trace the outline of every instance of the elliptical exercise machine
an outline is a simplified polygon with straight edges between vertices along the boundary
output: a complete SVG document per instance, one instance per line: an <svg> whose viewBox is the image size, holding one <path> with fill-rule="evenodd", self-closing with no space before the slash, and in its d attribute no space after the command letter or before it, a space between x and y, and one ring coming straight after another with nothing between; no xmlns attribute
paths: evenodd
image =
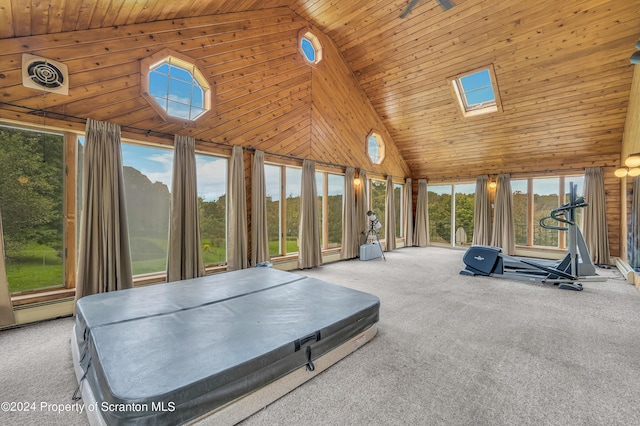
<svg viewBox="0 0 640 426"><path fill-rule="evenodd" d="M576 222L576 209L588 206L584 197L576 197L576 185L570 183L570 198L569 202L551 211L550 215L541 219L539 223L542 228L568 232L568 254L560 261L555 263L542 260L509 256L503 253L501 248L489 246L473 245L464 253L463 260L466 266L459 274L473 276L480 275L514 279L524 281L555 284L561 289L581 291L583 287L580 281L585 282L606 281L606 278L595 275L595 267L591 260L586 244ZM546 222L551 219L557 221L559 225L551 225Z"/></svg>

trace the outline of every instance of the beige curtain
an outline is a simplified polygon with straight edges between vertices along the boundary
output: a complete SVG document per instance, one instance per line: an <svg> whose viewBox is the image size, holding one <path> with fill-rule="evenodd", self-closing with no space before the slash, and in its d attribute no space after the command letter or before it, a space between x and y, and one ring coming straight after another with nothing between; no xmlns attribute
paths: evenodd
<svg viewBox="0 0 640 426"><path fill-rule="evenodd" d="M482 245L490 245L491 241L491 205L489 187L488 188L489 180L488 175L482 175L477 177L475 194L474 215L474 229L472 243Z"/></svg>
<svg viewBox="0 0 640 426"><path fill-rule="evenodd" d="M360 184L356 187L356 221L358 233L358 246L366 242L366 236L368 229L368 219L366 214L369 209L368 196L368 182L365 170L360 170L359 173Z"/></svg>
<svg viewBox="0 0 640 426"><path fill-rule="evenodd" d="M589 206L583 210L583 224L585 241L593 262L596 264L610 265L610 255L606 214L606 199L603 173L601 167L586 168L585 179L584 196Z"/></svg>
<svg viewBox="0 0 640 426"><path fill-rule="evenodd" d="M300 240L299 253L299 269L316 267L322 264L321 245L320 241L319 218L315 172L315 161L311 160L304 160L303 163L301 193L300 218L299 236Z"/></svg>
<svg viewBox="0 0 640 426"><path fill-rule="evenodd" d="M427 179L418 179L418 194L416 208L416 213L414 235L414 246L426 247L429 243L429 225L428 204Z"/></svg>
<svg viewBox="0 0 640 426"><path fill-rule="evenodd" d="M413 238L413 211L412 188L412 181L409 177L405 182L404 191L404 198L403 203L404 207L403 211L404 217L404 229L405 247L412 246L414 245Z"/></svg>
<svg viewBox="0 0 640 426"><path fill-rule="evenodd" d="M396 228L395 205L394 187L391 175L388 174L386 182L385 207L385 229L386 251L390 251L396 249Z"/></svg>
<svg viewBox="0 0 640 426"><path fill-rule="evenodd" d="M513 209L512 192L510 182L510 175L501 173L498 177L495 201L495 213L491 243L491 245L502 248L504 253L511 255L515 255L515 229L513 215Z"/></svg>
<svg viewBox="0 0 640 426"><path fill-rule="evenodd" d="M0 211L0 326L6 326L15 324L15 318L13 310L6 272L4 243L3 236L2 216Z"/></svg>
<svg viewBox="0 0 640 426"><path fill-rule="evenodd" d="M633 178L631 213L629 221L627 236L627 259L630 266L636 271L640 271L640 176Z"/></svg>
<svg viewBox="0 0 640 426"><path fill-rule="evenodd" d="M132 288L132 273L128 229L125 202L125 196L120 135L120 125L88 119L86 125L82 191L83 204L80 228L76 299L93 294Z"/></svg>
<svg viewBox="0 0 640 426"><path fill-rule="evenodd" d="M227 270L231 271L248 268L247 250L248 246L247 215L246 208L246 192L244 178L244 172L243 149L239 146L234 146L232 150L232 155L229 168L228 185L228 215Z"/></svg>
<svg viewBox="0 0 640 426"><path fill-rule="evenodd" d="M197 184L195 150L195 138L177 135L174 138L174 152L171 197L171 213L169 233L169 244L167 270L167 282L176 281L204 276L205 270L202 257L198 208Z"/></svg>
<svg viewBox="0 0 640 426"><path fill-rule="evenodd" d="M343 217L342 236L341 259L349 259L357 257L359 248L359 241L358 236L360 232L358 225L356 214L355 194L354 187L355 169L351 167L347 167L345 173L343 204Z"/></svg>
<svg viewBox="0 0 640 426"><path fill-rule="evenodd" d="M256 150L253 156L251 209L251 265L255 266L270 259L268 235L267 230L267 214L266 187L264 169L264 152Z"/></svg>

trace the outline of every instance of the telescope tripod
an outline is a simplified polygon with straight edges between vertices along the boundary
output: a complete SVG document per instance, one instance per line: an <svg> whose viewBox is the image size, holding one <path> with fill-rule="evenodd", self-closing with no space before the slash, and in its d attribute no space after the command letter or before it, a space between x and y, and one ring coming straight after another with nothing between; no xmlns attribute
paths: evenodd
<svg viewBox="0 0 640 426"><path fill-rule="evenodd" d="M371 236L375 237L375 241L377 242L379 249L380 247L382 257L385 262L386 260L382 246L379 240L378 232L375 229L373 223L372 223L365 235L365 243L369 242L370 236ZM370 239L373 241L373 238ZM365 233L364 231L363 234Z"/></svg>

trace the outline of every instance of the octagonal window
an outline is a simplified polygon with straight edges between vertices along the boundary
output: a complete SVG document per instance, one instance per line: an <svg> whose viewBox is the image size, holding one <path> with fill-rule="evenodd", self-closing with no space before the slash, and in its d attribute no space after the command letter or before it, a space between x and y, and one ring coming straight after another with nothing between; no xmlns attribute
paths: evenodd
<svg viewBox="0 0 640 426"><path fill-rule="evenodd" d="M142 94L149 103L166 121L187 122L194 122L211 111L211 86L198 67L194 60L166 49L142 61L142 69L143 81Z"/></svg>
<svg viewBox="0 0 640 426"><path fill-rule="evenodd" d="M367 149L367 153L372 163L377 164L381 164L384 159L385 155L385 147L384 142L381 136L375 132L371 132L367 137L366 144Z"/></svg>
<svg viewBox="0 0 640 426"><path fill-rule="evenodd" d="M299 34L299 48L302 54L306 61L310 64L315 64L319 63L322 59L322 47L317 37L311 32L307 29L303 29Z"/></svg>

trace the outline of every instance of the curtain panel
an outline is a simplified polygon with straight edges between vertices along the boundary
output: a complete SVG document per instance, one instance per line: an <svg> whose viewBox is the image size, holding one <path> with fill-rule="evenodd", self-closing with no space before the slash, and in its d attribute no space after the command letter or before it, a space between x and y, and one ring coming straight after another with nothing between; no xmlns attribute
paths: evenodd
<svg viewBox="0 0 640 426"><path fill-rule="evenodd" d="M167 266L167 281L170 282L204 276L205 270L202 256L198 206L196 162L195 155L195 138L177 135L174 138L174 154L172 180L168 259Z"/></svg>
<svg viewBox="0 0 640 426"><path fill-rule="evenodd" d="M606 198L604 184L604 178L602 168L598 167L591 167L585 169L585 179L584 196L589 206L583 210L583 224L585 241L593 262L596 264L610 265L610 254L608 238L608 232L606 216Z"/></svg>
<svg viewBox="0 0 640 426"><path fill-rule="evenodd" d="M244 269L248 267L248 258L247 260L248 246L247 215L246 206L246 192L244 178L244 172L243 149L239 146L232 147L232 155L229 168L228 182L228 214L227 269L229 271Z"/></svg>
<svg viewBox="0 0 640 426"><path fill-rule="evenodd" d="M317 197L317 191L315 175L315 161L311 160L304 160L301 181L301 196L299 236L300 240L299 249L299 268L304 269L322 265L322 263L319 222L319 217Z"/></svg>
<svg viewBox="0 0 640 426"><path fill-rule="evenodd" d="M482 175L477 177L475 194L474 215L474 229L472 241L472 244L487 245L491 245L491 208L490 193L488 185L489 183L489 175Z"/></svg>
<svg viewBox="0 0 640 426"><path fill-rule="evenodd" d="M385 229L386 251L390 251L396 249L396 226L395 203L395 197L392 176L388 174L386 181L385 206Z"/></svg>
<svg viewBox="0 0 640 426"><path fill-rule="evenodd" d="M414 234L414 246L424 247L429 244L429 225L428 204L427 179L418 179L418 195L416 207L416 214Z"/></svg>
<svg viewBox="0 0 640 426"><path fill-rule="evenodd" d="M120 125L88 119L86 125L82 188L83 200L80 229L76 296L76 300L88 295L130 288L132 287L132 274L128 228L125 203L125 196L120 133Z"/></svg>
<svg viewBox="0 0 640 426"><path fill-rule="evenodd" d="M267 211L266 186L264 168L264 152L256 149L253 158L251 197L251 265L255 266L270 259L267 226Z"/></svg>
<svg viewBox="0 0 640 426"><path fill-rule="evenodd" d="M369 210L368 193L368 182L365 170L360 170L359 173L360 183L356 189L356 221L358 233L358 247L366 242L366 237L368 230L368 224L367 211Z"/></svg>
<svg viewBox="0 0 640 426"><path fill-rule="evenodd" d="M15 324L15 318L13 310L6 272L4 243L3 236L2 215L0 210L0 326L6 326Z"/></svg>
<svg viewBox="0 0 640 426"><path fill-rule="evenodd" d="M409 247L414 245L413 240L413 201L412 196L412 179L407 178L405 182L404 190L403 209L403 215L404 219L403 228L403 232L405 240L405 247Z"/></svg>
<svg viewBox="0 0 640 426"><path fill-rule="evenodd" d="M511 255L515 255L515 230L513 214L513 208L512 193L510 181L510 175L501 173L498 177L495 202L495 213L491 243L491 245L502 248L504 253Z"/></svg>
<svg viewBox="0 0 640 426"><path fill-rule="evenodd" d="M358 255L359 247L359 242L358 237L359 231L356 214L355 193L354 187L355 169L351 167L347 167L345 171L344 187L343 208L342 244L340 255L341 259L349 259L354 258Z"/></svg>

